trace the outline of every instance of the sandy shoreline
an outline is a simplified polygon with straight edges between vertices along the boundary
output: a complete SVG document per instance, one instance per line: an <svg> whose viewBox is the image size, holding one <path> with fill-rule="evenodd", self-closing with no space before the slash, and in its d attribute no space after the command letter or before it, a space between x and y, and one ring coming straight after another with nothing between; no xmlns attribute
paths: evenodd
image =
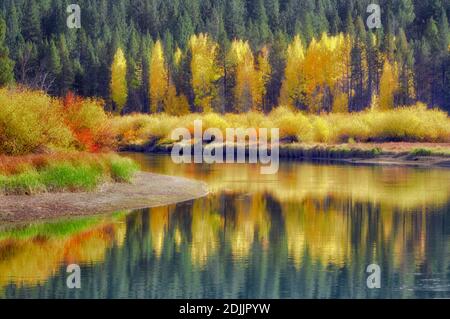
<svg viewBox="0 0 450 319"><path fill-rule="evenodd" d="M87 193L48 193L29 196L8 196L0 195L0 223L20 223L58 218L90 215L115 212L115 211L139 209L167 205L202 197L209 194L205 183L183 178L140 172L135 177L131 184L111 184L103 185L98 191Z"/></svg>

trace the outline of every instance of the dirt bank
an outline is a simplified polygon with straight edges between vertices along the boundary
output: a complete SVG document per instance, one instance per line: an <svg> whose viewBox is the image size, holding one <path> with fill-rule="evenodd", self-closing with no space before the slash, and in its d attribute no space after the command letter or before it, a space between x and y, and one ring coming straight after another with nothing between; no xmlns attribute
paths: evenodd
<svg viewBox="0 0 450 319"><path fill-rule="evenodd" d="M120 210L130 210L172 204L205 196L208 192L204 183L186 179L149 173L138 173L131 184L105 184L98 191L89 193L49 193L30 196L8 196L0 195L0 223L18 223L64 217L88 215L113 212Z"/></svg>

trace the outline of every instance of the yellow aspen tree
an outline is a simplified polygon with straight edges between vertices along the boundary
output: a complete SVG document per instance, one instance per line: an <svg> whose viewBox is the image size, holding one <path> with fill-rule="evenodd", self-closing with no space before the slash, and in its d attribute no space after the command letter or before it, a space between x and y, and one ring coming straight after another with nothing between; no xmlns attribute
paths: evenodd
<svg viewBox="0 0 450 319"><path fill-rule="evenodd" d="M341 32L338 36L338 42L339 42L336 56L336 60L337 74L339 74L339 78L337 82L333 91L333 99L332 112L337 113L345 113L349 111L349 102L351 94L350 90L351 72L351 51L352 45L350 35L343 35Z"/></svg>
<svg viewBox="0 0 450 319"><path fill-rule="evenodd" d="M305 54L303 70L304 76L304 99L308 110L312 112L330 111L334 109L345 110L345 105L348 100L340 89L341 84L345 79L346 73L344 69L348 68L350 58L346 55L349 54L349 44L347 39L342 35L328 36L325 32L319 41L312 40Z"/></svg>
<svg viewBox="0 0 450 319"><path fill-rule="evenodd" d="M174 54L174 59L173 59L175 67L179 68L178 67L180 66L183 55L182 51L178 46Z"/></svg>
<svg viewBox="0 0 450 319"><path fill-rule="evenodd" d="M280 99L281 104L297 108L301 108L305 103L305 98L306 82L304 68L305 53L303 45L299 35L295 36L293 42L288 47L286 53L286 57L285 78L282 84Z"/></svg>
<svg viewBox="0 0 450 319"><path fill-rule="evenodd" d="M322 108L322 104L324 97L326 84L330 84L333 77L332 70L330 66L332 60L331 51L332 44L329 38L325 33L320 40L313 39L308 48L305 55L304 67L305 81L306 85L305 86L306 97L305 97L307 108L310 112L319 112Z"/></svg>
<svg viewBox="0 0 450 319"><path fill-rule="evenodd" d="M164 99L164 112L168 114L177 116L181 115L185 115L189 113L189 104L187 98L183 95L177 95L176 89L174 85L170 84L168 88L166 97Z"/></svg>
<svg viewBox="0 0 450 319"><path fill-rule="evenodd" d="M149 67L149 88L151 105L151 109L152 113L161 112L164 108L164 100L167 94L169 85L169 77L167 68L165 62L163 49L162 44L159 39L155 44L152 51Z"/></svg>
<svg viewBox="0 0 450 319"><path fill-rule="evenodd" d="M111 68L111 81L110 85L111 93L111 97L116 107L116 112L120 114L127 100L128 95L128 91L126 79L127 69L127 64L126 59L123 52L120 47L116 52L114 56L113 61Z"/></svg>
<svg viewBox="0 0 450 319"><path fill-rule="evenodd" d="M195 98L194 102L197 109L202 112L209 112L213 110L213 102L218 96L218 86L217 81L222 77L222 71L218 65L217 61L218 49L218 44L209 38L207 34L201 34L197 35L192 35L189 42L189 47L191 51L191 65L192 87L194 92Z"/></svg>
<svg viewBox="0 0 450 319"><path fill-rule="evenodd" d="M240 40L235 40L232 45L232 51L234 56L234 60L236 64L235 104L235 111L242 112L249 111L254 104L254 93L252 89L254 78L254 58L248 42Z"/></svg>
<svg viewBox="0 0 450 319"><path fill-rule="evenodd" d="M387 58L384 63L382 75L380 81L380 85L379 108L382 110L389 110L394 108L394 96L398 88L398 78L395 64L391 66L391 64Z"/></svg>
<svg viewBox="0 0 450 319"><path fill-rule="evenodd" d="M235 81L234 94L234 109L238 112L245 112L251 110L261 110L266 90L266 85L269 79L270 73L270 65L268 59L268 52L267 48L263 48L257 59L257 65L255 65L255 59L249 44L247 41L237 40L233 40L228 56L229 64L233 71Z"/></svg>
<svg viewBox="0 0 450 319"><path fill-rule="evenodd" d="M258 55L257 62L257 68L254 82L255 100L254 98L255 103L254 108L256 110L261 111L264 106L264 99L266 95L267 91L267 83L269 82L271 73L271 68L269 60L269 52L268 47L264 46Z"/></svg>

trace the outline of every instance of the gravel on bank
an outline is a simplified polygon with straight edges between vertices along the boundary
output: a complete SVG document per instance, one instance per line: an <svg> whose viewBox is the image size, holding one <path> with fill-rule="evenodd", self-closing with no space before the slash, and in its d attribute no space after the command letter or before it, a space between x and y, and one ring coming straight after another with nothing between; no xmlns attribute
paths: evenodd
<svg viewBox="0 0 450 319"><path fill-rule="evenodd" d="M123 210L129 210L168 205L202 197L209 194L205 183L178 177L167 176L150 173L138 172L131 183L116 183L103 185L100 189L94 192L84 193L46 193L29 196L25 195L11 196L0 195L0 223L19 223L75 216L81 216L113 212Z"/></svg>

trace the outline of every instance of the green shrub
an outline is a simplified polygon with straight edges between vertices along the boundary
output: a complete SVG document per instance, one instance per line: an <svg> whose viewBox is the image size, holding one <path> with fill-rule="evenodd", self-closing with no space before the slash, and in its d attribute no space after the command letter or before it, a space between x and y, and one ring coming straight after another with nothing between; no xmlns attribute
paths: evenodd
<svg viewBox="0 0 450 319"><path fill-rule="evenodd" d="M429 156L433 155L433 151L429 149L420 148L416 148L410 152L410 155L415 156Z"/></svg>

